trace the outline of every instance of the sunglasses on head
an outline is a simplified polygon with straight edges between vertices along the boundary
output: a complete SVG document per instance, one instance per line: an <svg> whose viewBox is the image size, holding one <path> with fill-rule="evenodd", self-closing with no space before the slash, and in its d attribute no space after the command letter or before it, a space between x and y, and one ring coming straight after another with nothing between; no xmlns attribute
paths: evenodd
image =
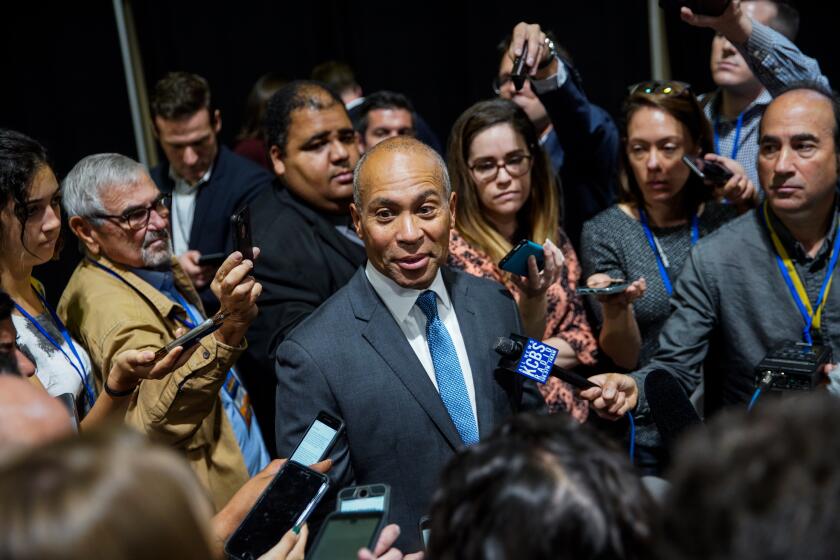
<svg viewBox="0 0 840 560"><path fill-rule="evenodd" d="M679 95L686 92L690 92L691 86L687 83L679 81L663 81L656 80L652 81L645 81L629 86L628 91L630 95L638 94L655 95Z"/></svg>

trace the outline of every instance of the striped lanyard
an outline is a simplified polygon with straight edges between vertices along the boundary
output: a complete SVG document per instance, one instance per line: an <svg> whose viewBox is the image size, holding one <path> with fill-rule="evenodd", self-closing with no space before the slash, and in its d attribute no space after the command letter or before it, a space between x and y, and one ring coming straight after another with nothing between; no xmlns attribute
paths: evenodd
<svg viewBox="0 0 840 560"><path fill-rule="evenodd" d="M85 366L67 329L54 310L47 302L34 279L30 279L33 290L54 323L71 352L73 357L68 354L61 345L46 329L37 319L16 302L14 304L16 308L29 322L33 324L43 337L47 339L54 347L58 349L79 376L85 392L88 408L92 407L96 399L95 394L89 382L89 377L85 372Z"/></svg>
<svg viewBox="0 0 840 560"><path fill-rule="evenodd" d="M805 323L803 330L803 339L806 344L813 345L812 328L819 330L821 322L821 313L827 301L826 297L831 286L834 272L840 252L840 235L835 231L835 237L827 271L820 290L816 305L813 308L804 285L792 261L774 228L770 220L767 201L765 201L762 208L762 215L776 252L776 264L795 303Z"/></svg>
<svg viewBox="0 0 840 560"><path fill-rule="evenodd" d="M660 275L666 291L669 297L672 295L673 289L671 281L666 267L664 254L661 251L657 240L650 228L646 214L640 207L639 210L640 222L652 251L656 259ZM691 224L691 246L695 245L699 239L699 220L696 214L692 217Z"/></svg>

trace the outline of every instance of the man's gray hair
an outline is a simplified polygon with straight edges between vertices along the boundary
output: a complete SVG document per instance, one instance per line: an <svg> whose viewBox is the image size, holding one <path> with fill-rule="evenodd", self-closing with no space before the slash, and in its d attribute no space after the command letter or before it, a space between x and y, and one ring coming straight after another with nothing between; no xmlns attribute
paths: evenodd
<svg viewBox="0 0 840 560"><path fill-rule="evenodd" d="M68 217L79 216L95 220L94 215L106 213L101 200L102 194L108 187L130 185L137 184L147 173L146 168L141 164L123 155L112 153L102 153L88 156L79 161L66 176L62 183L62 204Z"/></svg>
<svg viewBox="0 0 840 560"><path fill-rule="evenodd" d="M380 150L397 151L402 151L417 154L426 154L435 161L438 173L445 190L445 203L448 204L451 191L451 184L446 164L442 157L432 148L418 140L407 136L398 136L381 142L363 154L355 167L353 177L353 198L356 206L361 212L361 182L360 178L362 169L370 155Z"/></svg>

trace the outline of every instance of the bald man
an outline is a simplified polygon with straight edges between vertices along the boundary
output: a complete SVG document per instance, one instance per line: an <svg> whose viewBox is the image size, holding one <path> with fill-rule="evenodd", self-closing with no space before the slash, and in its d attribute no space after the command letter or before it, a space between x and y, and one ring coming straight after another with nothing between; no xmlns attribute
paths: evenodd
<svg viewBox="0 0 840 560"><path fill-rule="evenodd" d="M299 325L277 349L277 448L286 457L321 409L344 421L345 429L328 456L335 462L330 474L336 489L358 484L387 483L391 488L390 520L404 529L396 546L407 552L420 549L417 521L426 513L440 470L460 448L477 442L510 415L521 410L539 408L543 403L535 384L496 370L498 359L492 348L496 337L522 332L518 311L512 297L498 284L444 268L456 202L443 161L432 149L412 138L398 136L378 144L364 155L354 173L352 215L355 230L364 244L368 261L343 288Z"/></svg>

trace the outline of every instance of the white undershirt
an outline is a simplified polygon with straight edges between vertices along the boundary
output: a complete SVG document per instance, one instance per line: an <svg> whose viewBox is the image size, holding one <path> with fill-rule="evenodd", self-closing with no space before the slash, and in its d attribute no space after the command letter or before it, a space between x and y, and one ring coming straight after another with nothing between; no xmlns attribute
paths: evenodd
<svg viewBox="0 0 840 560"><path fill-rule="evenodd" d="M170 177L176 183L172 193L172 204L170 222L171 222L173 250L176 255L180 255L189 250L189 244L195 209L197 192L200 186L209 180L212 170L212 166L196 184L192 185L182 178L178 177L170 167Z"/></svg>
<svg viewBox="0 0 840 560"><path fill-rule="evenodd" d="M372 286L398 324L434 386L438 390L433 363L426 336L426 317L415 301L425 290L403 288L379 271L368 261L365 271L366 275ZM444 324L452 339L464 378L473 414L477 421L475 390L473 376L464 342L455 311L439 270L432 284L428 289L433 291L436 295L438 314Z"/></svg>

